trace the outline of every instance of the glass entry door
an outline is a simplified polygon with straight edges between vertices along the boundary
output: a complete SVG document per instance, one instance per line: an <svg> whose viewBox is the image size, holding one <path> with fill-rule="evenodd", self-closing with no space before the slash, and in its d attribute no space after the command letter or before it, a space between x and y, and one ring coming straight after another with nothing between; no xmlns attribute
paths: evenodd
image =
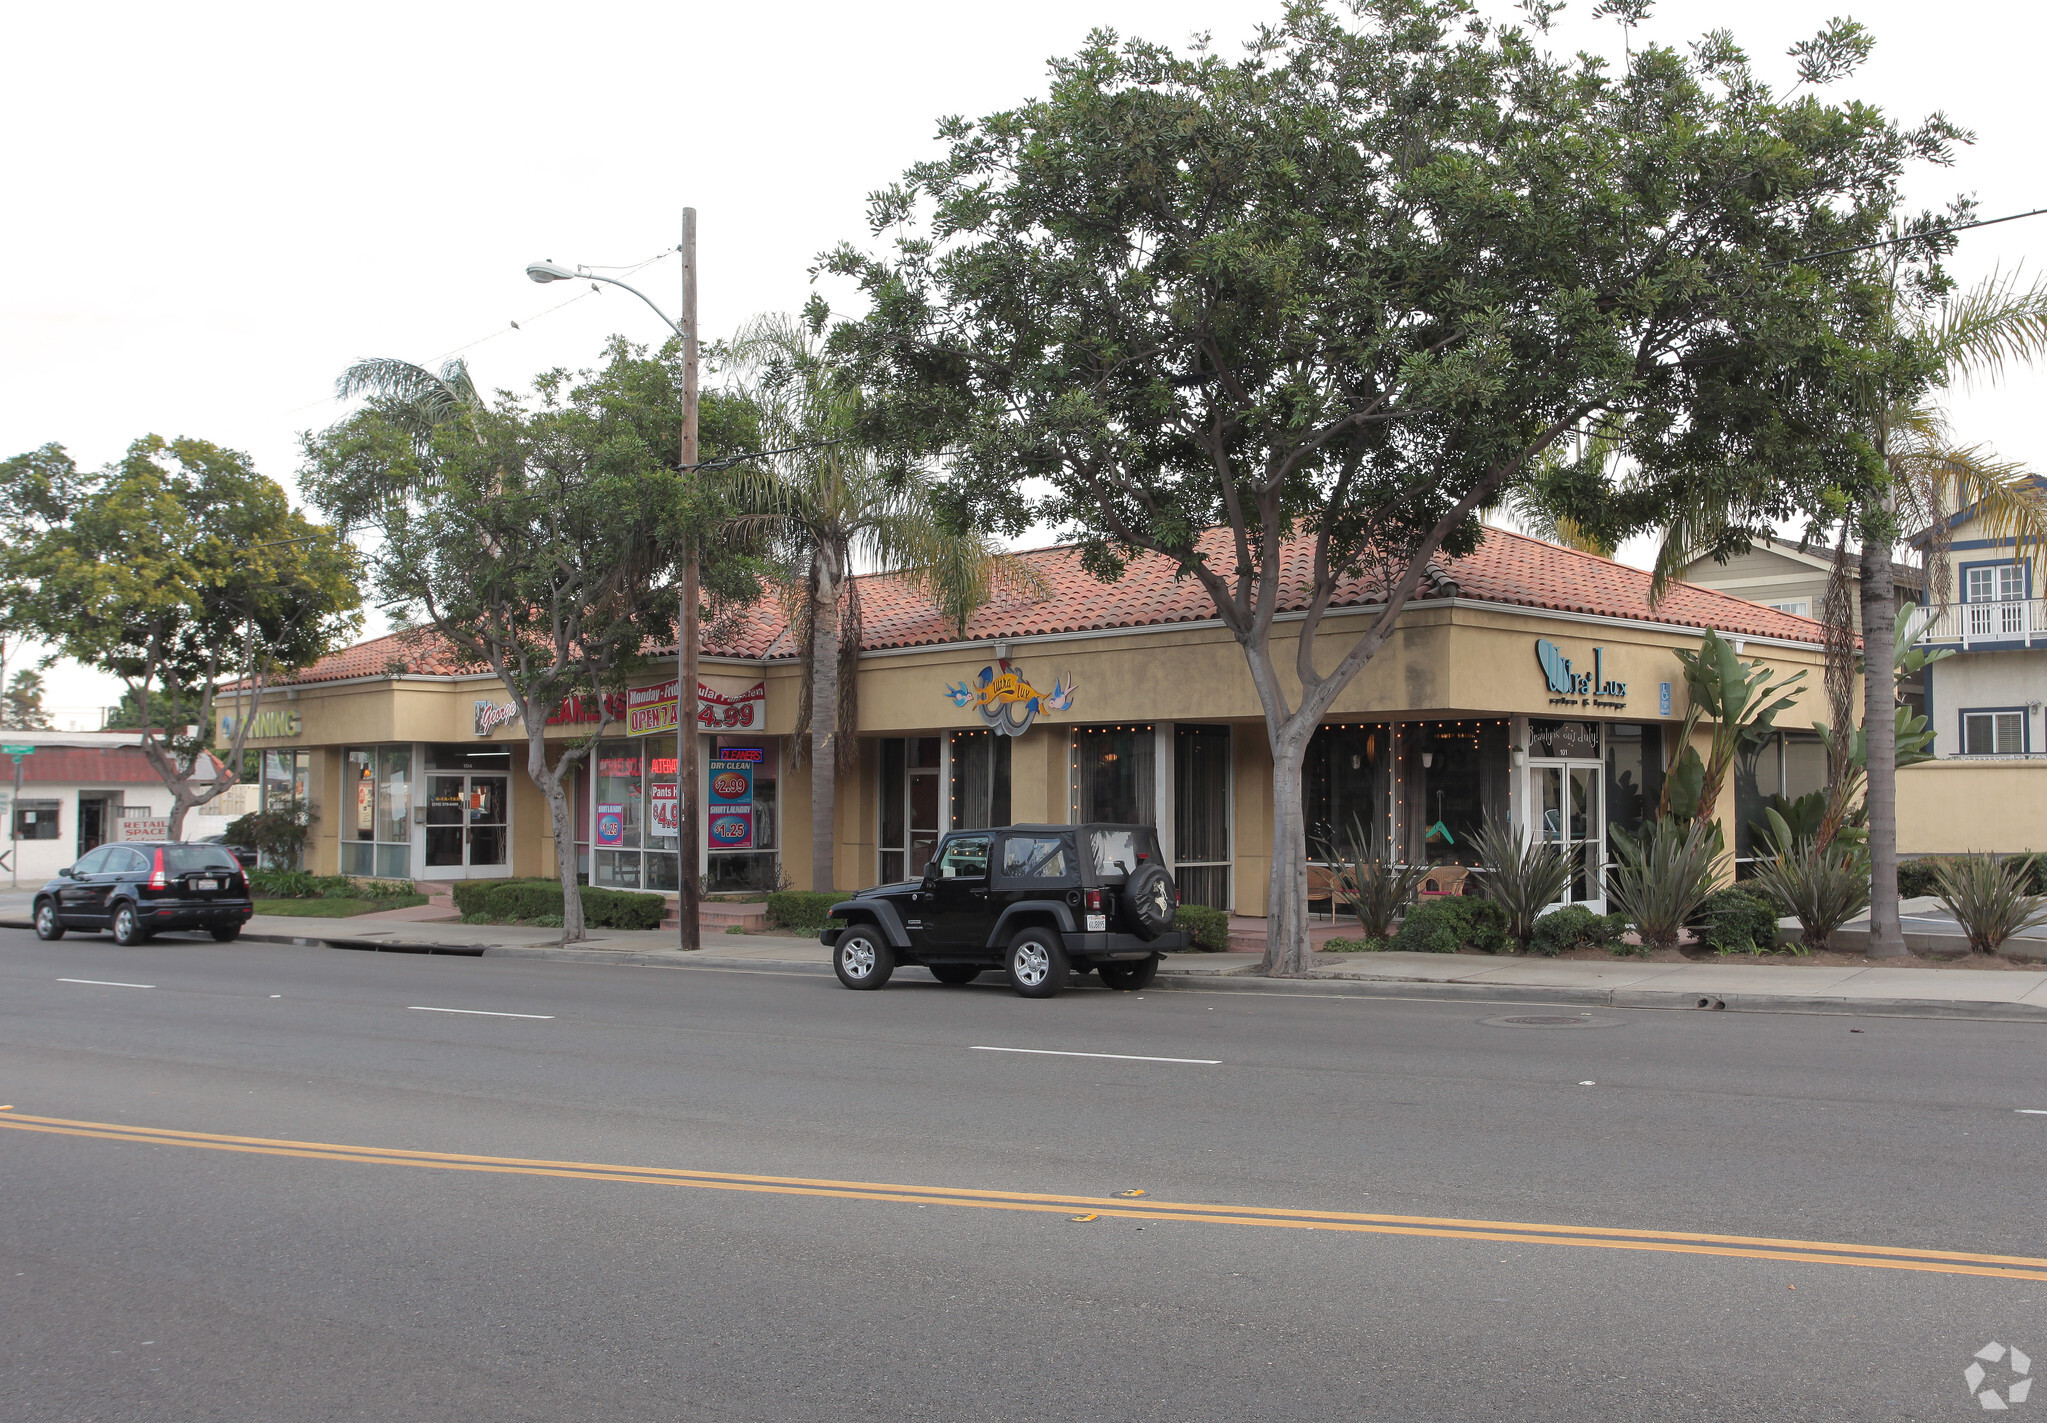
<svg viewBox="0 0 2047 1423"><path fill-rule="evenodd" d="M1581 904L1603 913L1603 868L1605 852L1602 761L1530 761L1531 801L1536 816L1535 839L1562 852L1572 872L1558 903Z"/></svg>
<svg viewBox="0 0 2047 1423"><path fill-rule="evenodd" d="M429 777L426 823L425 863L429 873L469 868L502 868L507 862L508 776L491 774L434 774Z"/></svg>

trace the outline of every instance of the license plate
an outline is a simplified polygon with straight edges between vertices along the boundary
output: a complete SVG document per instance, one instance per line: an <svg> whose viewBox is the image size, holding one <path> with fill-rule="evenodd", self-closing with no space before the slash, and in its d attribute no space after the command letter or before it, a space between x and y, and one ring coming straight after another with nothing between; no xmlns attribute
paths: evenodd
<svg viewBox="0 0 2047 1423"><path fill-rule="evenodd" d="M217 890L219 886L218 880L210 878L203 878L195 881L195 890L208 891Z"/></svg>
<svg viewBox="0 0 2047 1423"><path fill-rule="evenodd" d="M1090 914L1086 916L1087 932L1106 932L1106 914Z"/></svg>

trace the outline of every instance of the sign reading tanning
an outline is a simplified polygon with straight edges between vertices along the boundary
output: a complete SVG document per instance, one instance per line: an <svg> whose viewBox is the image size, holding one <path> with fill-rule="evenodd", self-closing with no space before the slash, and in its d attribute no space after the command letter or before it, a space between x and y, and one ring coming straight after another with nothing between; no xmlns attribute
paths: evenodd
<svg viewBox="0 0 2047 1423"><path fill-rule="evenodd" d="M1604 672L1602 647L1593 647L1593 668L1588 671L1579 672L1556 645L1545 639L1538 639L1535 646L1537 660L1551 693L1549 704L1553 706L1590 706L1605 709L1620 710L1625 708L1628 689L1624 681L1607 678Z"/></svg>

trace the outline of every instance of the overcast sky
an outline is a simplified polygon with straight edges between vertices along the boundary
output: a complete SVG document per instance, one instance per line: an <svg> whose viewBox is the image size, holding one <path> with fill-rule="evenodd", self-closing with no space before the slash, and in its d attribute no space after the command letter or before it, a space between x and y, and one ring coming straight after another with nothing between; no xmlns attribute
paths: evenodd
<svg viewBox="0 0 2047 1423"><path fill-rule="evenodd" d="M627 267L675 246L682 205L699 209L703 331L726 334L752 313L801 305L814 255L840 239L863 237L864 195L929 153L938 116L989 111L1042 91L1045 58L1074 50L1095 25L1175 42L1204 27L1229 47L1280 5L1186 0L1044 0L1004 7L875 0L865 4L492 4L224 5L17 5L8 16L9 74L0 94L14 198L0 232L0 455L57 440L84 464L105 463L142 433L196 436L251 452L262 470L291 485L299 433L334 420L333 378L350 361L375 354L428 363L461 352L487 387L520 387L537 370L589 364L610 332L653 341L663 329L626 293L530 284L522 269L533 258ZM1913 120L1938 107L1980 135L1955 169L1916 171L1909 193L1925 205L1972 193L1988 216L2047 206L2037 113L2041 10L2012 0L1925 5L1892 0L1663 0L1646 34L1672 42L1728 26L1767 75L1787 75L1782 50L1844 10L1874 28L1879 48L1862 74L1837 88ZM2029 418L2042 375L1955 400L1963 434L2047 467L2047 438ZM1968 235L1955 268L1964 280L2023 261L2047 239L2046 217ZM61 665L50 673L59 722L91 726L118 693L109 680ZM1617 51L1618 33L1575 0L1552 44ZM672 253L639 275L672 310L679 278Z"/></svg>

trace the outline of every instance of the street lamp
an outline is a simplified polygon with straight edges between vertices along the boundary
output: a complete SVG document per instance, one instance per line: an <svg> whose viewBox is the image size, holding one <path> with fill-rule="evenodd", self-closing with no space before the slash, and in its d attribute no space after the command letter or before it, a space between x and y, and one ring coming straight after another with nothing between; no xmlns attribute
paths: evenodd
<svg viewBox="0 0 2047 1423"><path fill-rule="evenodd" d="M619 279L601 275L582 267L572 270L549 260L528 264L525 270L530 280L540 284L566 280L586 280L618 286L640 298L684 341L693 345L692 339L683 326L668 316L664 310L643 292ZM687 292L684 299L686 308L691 302Z"/></svg>
<svg viewBox="0 0 2047 1423"><path fill-rule="evenodd" d="M699 673L698 644L699 559L694 539L686 539L683 551L683 573L678 620L677 777L678 883L680 906L680 947L686 951L700 948L699 917L701 858L696 791L698 782L697 727ZM670 318L651 298L626 282L581 268L571 269L549 260L527 264L526 275L536 283L583 279L615 285L639 297L682 340L684 361L680 465L686 473L698 464L698 344L696 334L696 209L683 209L681 321Z"/></svg>

